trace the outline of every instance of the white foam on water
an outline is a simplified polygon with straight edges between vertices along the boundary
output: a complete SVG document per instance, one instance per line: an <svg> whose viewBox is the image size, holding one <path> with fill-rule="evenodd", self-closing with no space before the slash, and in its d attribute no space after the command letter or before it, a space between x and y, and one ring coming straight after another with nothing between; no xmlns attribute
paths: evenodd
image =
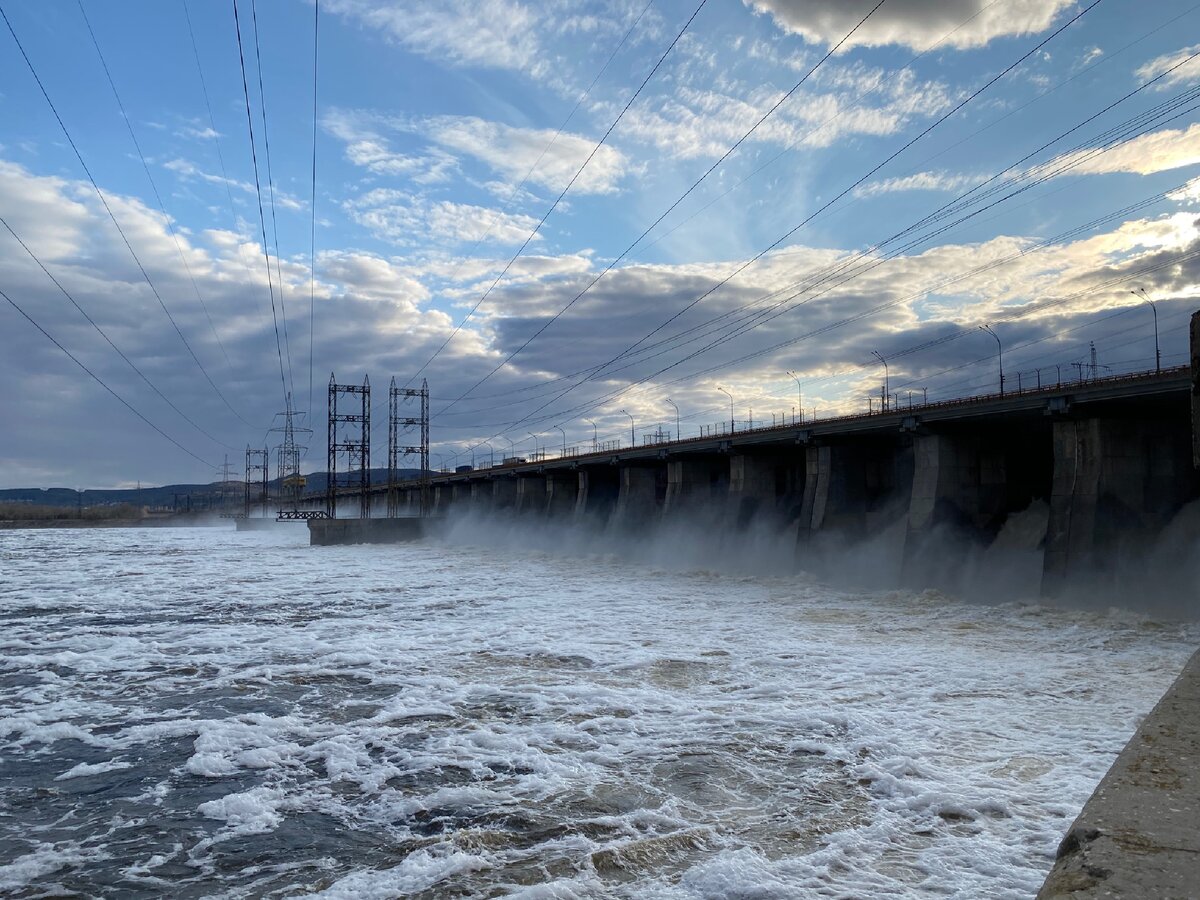
<svg viewBox="0 0 1200 900"><path fill-rule="evenodd" d="M974 605L937 592L839 590L774 565L764 575L749 570L735 547L692 554L703 567L672 564L668 546L629 547L476 521L447 541L411 545L309 548L303 530L238 533L204 529L0 533L0 618L0 887L103 893L140 891L352 897L443 896L735 898L833 896L1028 897L1037 891L1064 830L1132 731L1181 666L1200 634L1195 626L1158 623L1130 612L1069 612L1027 601Z"/></svg>

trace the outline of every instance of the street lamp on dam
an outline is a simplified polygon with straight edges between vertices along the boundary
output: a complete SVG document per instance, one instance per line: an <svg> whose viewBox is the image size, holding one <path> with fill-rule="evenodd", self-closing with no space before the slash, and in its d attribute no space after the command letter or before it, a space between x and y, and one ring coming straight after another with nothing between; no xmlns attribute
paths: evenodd
<svg viewBox="0 0 1200 900"><path fill-rule="evenodd" d="M1003 368L1002 345L999 337L990 325L983 325L979 327L984 331L988 333L996 340L998 348L999 376L999 391L1000 395L1004 395L1004 377Z"/></svg>
<svg viewBox="0 0 1200 900"><path fill-rule="evenodd" d="M676 415L676 441L681 440L680 421L680 412L678 407L671 398L667 398L665 402L672 406Z"/></svg>
<svg viewBox="0 0 1200 900"><path fill-rule="evenodd" d="M630 418L631 436L630 446L632 447L636 446L635 429L635 421L633 416L622 408L621 413L626 415Z"/></svg>
<svg viewBox="0 0 1200 900"><path fill-rule="evenodd" d="M724 388L718 386L717 389L728 397L730 401L730 411L731 415L730 422L730 433L733 433L735 429L735 424L734 401L732 394Z"/></svg>
<svg viewBox="0 0 1200 900"><path fill-rule="evenodd" d="M888 406L888 400L890 393L889 369L886 359L877 350L873 350L872 355L884 366L884 374L883 395L881 407L881 411L886 410Z"/></svg>
<svg viewBox="0 0 1200 900"><path fill-rule="evenodd" d="M1144 288L1140 288L1135 291L1131 290L1130 293L1138 296L1151 307L1153 314L1155 342L1155 373L1161 372L1161 356L1159 342L1159 337L1156 304L1148 296Z"/></svg>

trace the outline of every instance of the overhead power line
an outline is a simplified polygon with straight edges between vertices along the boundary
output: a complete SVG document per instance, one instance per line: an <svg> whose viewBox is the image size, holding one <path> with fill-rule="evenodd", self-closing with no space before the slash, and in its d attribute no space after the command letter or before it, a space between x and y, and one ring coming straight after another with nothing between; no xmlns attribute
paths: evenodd
<svg viewBox="0 0 1200 900"><path fill-rule="evenodd" d="M660 67L706 4L707 0L702 0L648 73L602 136L545 213L504 268L476 303L475 310L492 291L524 251L594 157ZM501 363L441 411L448 409L464 398L477 387L483 383L505 364Z"/></svg>
<svg viewBox="0 0 1200 900"><path fill-rule="evenodd" d="M310 416L312 412L313 390L313 360L315 309L315 226L316 220L315 203L317 160L318 108L318 92L319 0L314 0L313 37L313 80L312 84L313 102L312 157L310 203L310 300L309 345L308 409Z"/></svg>
<svg viewBox="0 0 1200 900"><path fill-rule="evenodd" d="M144 279L185 347L210 386L233 415L245 424L249 424L241 416L218 387L197 355L165 303L133 247L86 163L76 143L58 112L32 62L20 41L4 9L0 5L0 13L30 72L76 157Z"/></svg>
<svg viewBox="0 0 1200 900"><path fill-rule="evenodd" d="M197 423L164 394L134 362L117 346L95 320L84 309L49 270L39 258L4 218L0 216L0 222L59 290L133 371L165 402L190 425L211 441L231 451L236 448L221 441Z"/></svg>
<svg viewBox="0 0 1200 900"><path fill-rule="evenodd" d="M22 316L95 381L148 426L176 447L205 466L211 467L214 465L189 449L162 429L134 407L73 354L6 293L0 288L0 295Z"/></svg>
<svg viewBox="0 0 1200 900"><path fill-rule="evenodd" d="M263 126L262 133L269 191L269 202L272 220L272 230L275 244L276 282L279 288L280 310L280 318L282 322L284 347L286 357L289 392L294 392L294 387L286 311L285 286L281 271L281 253L278 234L275 193L272 169L266 103L256 10L256 0L251 0L252 24L261 114Z"/></svg>
<svg viewBox="0 0 1200 900"><path fill-rule="evenodd" d="M792 237L820 214L864 183L884 167L1033 55L1098 4L1101 0L1094 1L999 72L994 75L927 126L783 235L749 259L735 267L731 272L625 349L594 370L579 382L572 384L542 406L528 414L530 417L545 409L582 384L597 377L611 365L634 351L654 335L661 331Z"/></svg>
<svg viewBox="0 0 1200 900"><path fill-rule="evenodd" d="M77 0L77 4L129 134L142 165L167 229L172 238L194 293L204 312L214 338L220 350L232 377L233 373L231 362L192 272L171 217L167 211L133 127L132 122L127 112L89 19L83 6L82 0Z"/></svg>
<svg viewBox="0 0 1200 900"><path fill-rule="evenodd" d="M188 6L187 0L181 1L200 85L206 108L210 130L216 153L221 175L221 179L224 186L234 232L238 232L239 218L233 197L230 178L228 174L221 145L220 136L213 113L202 63ZM240 257L248 275L252 275L252 270L248 262ZM265 324L265 306L259 306L263 315Z"/></svg>
<svg viewBox="0 0 1200 900"><path fill-rule="evenodd" d="M649 0L618 43L586 89L580 94L571 110L558 128L553 137L548 141L523 177L514 185L504 203L506 210L513 199L530 179L551 147L555 144L579 108L635 30L655 0ZM449 335L427 360L416 371L406 382L406 386L414 381L445 349L471 318L487 295L485 294L456 325ZM486 230L473 244L455 270L455 275L492 231L499 220L499 216L492 216Z"/></svg>
<svg viewBox="0 0 1200 900"><path fill-rule="evenodd" d="M233 0L233 8L246 113L254 175L263 251L269 291L283 398L290 408L288 381L285 372L282 346L271 271L270 254L265 225L265 221L250 101L237 0Z"/></svg>
<svg viewBox="0 0 1200 900"><path fill-rule="evenodd" d="M614 258L575 295L568 303L555 313L475 386L481 384L511 361L565 314L602 279L610 272L660 223L689 196L722 164L775 112L830 58L834 55L887 0L878 0L874 7L839 41L786 92L698 178L631 243ZM444 413L449 406L439 412Z"/></svg>

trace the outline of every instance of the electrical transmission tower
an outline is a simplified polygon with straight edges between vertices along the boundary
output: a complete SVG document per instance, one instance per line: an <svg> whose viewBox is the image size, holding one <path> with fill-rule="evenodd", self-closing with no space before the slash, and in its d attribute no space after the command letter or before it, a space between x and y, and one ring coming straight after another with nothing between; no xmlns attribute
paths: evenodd
<svg viewBox="0 0 1200 900"><path fill-rule="evenodd" d="M223 463L220 469L220 480L217 489L217 503L219 508L224 511L229 504L231 495L236 497L236 489L232 477L232 470L226 453L223 459ZM140 481L139 483L139 495L140 493Z"/></svg>
<svg viewBox="0 0 1200 900"><path fill-rule="evenodd" d="M360 499L359 517L370 518L370 390L369 379L366 375L361 386L337 384L332 373L328 389L328 464L327 513L330 518L337 518L337 494L357 491ZM339 476L337 464L340 457L345 459L344 471ZM339 398L344 410L339 412Z"/></svg>
<svg viewBox="0 0 1200 900"><path fill-rule="evenodd" d="M311 435L312 429L295 425L295 419L298 414L292 409L290 392L286 396L286 409L283 413L283 427L270 429L272 432L283 433L282 443L277 446L277 470L281 479L281 488L279 520L286 520L312 517L311 513L303 514L300 509L302 492L306 484L306 479L300 472L300 461L307 444L297 443L297 435L306 436Z"/></svg>
<svg viewBox="0 0 1200 900"><path fill-rule="evenodd" d="M264 448L260 450L247 447L246 454L244 505L244 518L251 518L251 511L254 506L261 505L263 518L267 515L269 478L268 463L268 450Z"/></svg>
<svg viewBox="0 0 1200 900"><path fill-rule="evenodd" d="M389 387L388 500L388 517L399 516L399 457L419 456L420 482L420 516L429 515L429 394L427 380L423 380L420 388L397 388L394 376ZM414 408L407 410L408 415L401 415L401 407L412 405L414 400L419 400L419 412ZM401 427L410 444L400 444ZM418 443L411 443L412 437L418 437Z"/></svg>

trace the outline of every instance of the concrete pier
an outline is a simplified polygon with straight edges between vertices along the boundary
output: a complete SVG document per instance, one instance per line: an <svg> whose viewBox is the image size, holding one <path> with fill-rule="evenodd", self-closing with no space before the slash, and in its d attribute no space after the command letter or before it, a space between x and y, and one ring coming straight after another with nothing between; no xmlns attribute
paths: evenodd
<svg viewBox="0 0 1200 900"><path fill-rule="evenodd" d="M547 499L546 479L542 476L536 475L526 475L517 477L516 484L515 507L518 513L527 514L535 513L540 514L545 512Z"/></svg>
<svg viewBox="0 0 1200 900"><path fill-rule="evenodd" d="M571 471L546 473L545 482L545 508L548 515L558 518L563 518L573 515L578 500L579 484L577 473Z"/></svg>
<svg viewBox="0 0 1200 900"><path fill-rule="evenodd" d="M493 490L492 501L493 508L497 510L516 507L517 491L517 479L510 475L506 477L498 477L491 481Z"/></svg>
<svg viewBox="0 0 1200 900"><path fill-rule="evenodd" d="M757 516L776 513L777 501L788 494L788 467L795 465L795 461L779 455L736 453L729 456L729 474L728 495L730 508L735 522L744 526ZM803 452L798 450L795 455L802 469Z"/></svg>
<svg viewBox="0 0 1200 900"><path fill-rule="evenodd" d="M308 521L310 545L321 546L370 543L374 544L408 542L420 539L428 534L438 520L429 518L406 517L371 519L358 518L350 519L313 519Z"/></svg>
<svg viewBox="0 0 1200 900"><path fill-rule="evenodd" d="M1191 439L1185 421L1096 418L1077 418L1053 423L1054 473L1042 584L1044 594L1056 595L1069 580L1079 584L1109 578L1123 563L1138 557L1148 542L1195 493L1195 473L1191 463Z"/></svg>
<svg viewBox="0 0 1200 900"><path fill-rule="evenodd" d="M726 494L729 477L727 456L699 456L671 460L666 463L666 489L664 497L664 509L671 513L695 504L709 505L715 499Z"/></svg>
<svg viewBox="0 0 1200 900"><path fill-rule="evenodd" d="M660 511L660 496L665 497L665 466L629 465L619 468L619 489L612 520L616 526L634 528L648 525L657 518Z"/></svg>
<svg viewBox="0 0 1200 900"><path fill-rule="evenodd" d="M607 521L617 501L619 490L619 469L611 463L577 469L577 495L575 511L577 521Z"/></svg>
<svg viewBox="0 0 1200 900"><path fill-rule="evenodd" d="M1199 651L1142 723L1072 825L1060 845L1054 866L1038 895L1039 900L1110 898L1188 898L1200 895L1200 655Z"/></svg>

